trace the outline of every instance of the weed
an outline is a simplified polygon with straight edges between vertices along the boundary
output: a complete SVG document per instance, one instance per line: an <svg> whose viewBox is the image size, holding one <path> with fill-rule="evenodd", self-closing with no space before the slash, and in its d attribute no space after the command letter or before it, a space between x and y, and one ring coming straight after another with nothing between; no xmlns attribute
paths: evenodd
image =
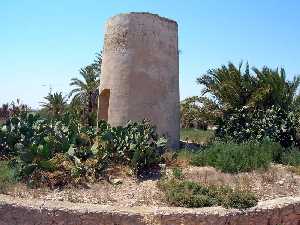
<svg viewBox="0 0 300 225"><path fill-rule="evenodd" d="M258 201L254 194L248 191L234 190L227 186L205 186L192 181L173 179L169 180L161 180L157 185L164 191L167 201L172 205L182 207L207 207L217 205L221 205L227 208L234 208L243 209L255 206Z"/></svg>
<svg viewBox="0 0 300 225"><path fill-rule="evenodd" d="M300 152L298 148L291 148L287 150L288 151L283 152L282 157L282 163L286 165L296 166L300 166Z"/></svg>
<svg viewBox="0 0 300 225"><path fill-rule="evenodd" d="M289 170L299 176L300 176L300 166L292 166L288 168L290 169Z"/></svg>
<svg viewBox="0 0 300 225"><path fill-rule="evenodd" d="M179 179L183 179L184 176L183 175L182 169L178 167L176 167L172 169L172 173L174 177L174 178Z"/></svg>
<svg viewBox="0 0 300 225"><path fill-rule="evenodd" d="M214 136L214 131L210 130L203 130L192 128L182 128L180 133L181 139L182 140L183 140L196 143L207 144L211 142L213 140Z"/></svg>
<svg viewBox="0 0 300 225"><path fill-rule="evenodd" d="M6 161L0 161L0 193L5 194L9 189L16 181L15 177L15 173L13 169L9 167L8 162Z"/></svg>
<svg viewBox="0 0 300 225"><path fill-rule="evenodd" d="M234 143L217 143L212 145L205 150L197 153L193 157L190 164L197 166L212 166L219 169L223 172L236 173L243 172L247 172L262 168L265 169L268 167L273 160L276 149L281 148L279 144L274 143L266 141L261 143L251 142L244 143L240 144Z"/></svg>

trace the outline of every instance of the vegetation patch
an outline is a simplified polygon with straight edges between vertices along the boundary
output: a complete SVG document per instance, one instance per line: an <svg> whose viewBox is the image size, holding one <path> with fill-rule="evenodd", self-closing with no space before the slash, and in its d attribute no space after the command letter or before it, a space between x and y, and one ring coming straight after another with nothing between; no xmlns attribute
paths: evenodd
<svg viewBox="0 0 300 225"><path fill-rule="evenodd" d="M281 146L278 144L266 140L261 143L254 142L240 143L242 144L232 143L216 143L212 145L206 149L197 153L192 157L191 164L197 166L211 166L221 170L223 172L236 173L243 172L247 172L258 169L264 169L268 167L273 160L273 159L279 157L277 156L281 151Z"/></svg>
<svg viewBox="0 0 300 225"><path fill-rule="evenodd" d="M166 139L158 135L154 126L148 121L135 122L129 121L125 126L113 127L106 122L97 120L98 106L97 102L100 77L101 53L95 62L81 69L80 73L85 80L73 78L70 83L74 88L69 95L71 102L61 93L50 93L44 98L43 109L35 113L29 113L26 105L5 105L0 109L3 116L0 127L0 159L7 161L0 162L0 192L7 193L14 182L20 180L31 188L46 187L49 195L57 195L50 189L84 186L94 187L94 192L90 192L86 189L75 189L64 200L114 204L116 200L125 206L132 204L143 204L147 202L165 204L161 197L162 190L169 204L176 206L191 207L199 207L219 205L229 208L245 209L256 205L257 198L266 199L281 196L299 195L300 177L294 174L300 174L299 130L300 98L295 92L300 83L300 78L296 76L293 81L286 81L284 70L273 70L265 67L261 70L256 69L250 70L248 65L242 71L242 64L237 68L231 63L220 68L210 70L196 81L204 86L202 96L188 98L181 103L181 140L199 143L200 149L191 151L185 149L178 151L166 151ZM161 181L152 180L145 180L145 177L160 173L166 176ZM127 173L124 177L118 176L116 171ZM207 127L217 128L216 133ZM46 199L48 195L40 197ZM86 198L88 192L91 196ZM122 198L127 194L126 200ZM65 194L63 189L60 194Z"/></svg>
<svg viewBox="0 0 300 225"><path fill-rule="evenodd" d="M2 142L0 148L0 152L6 156L12 158L11 164L17 172L17 176L32 186L48 186L52 188L69 184L81 184L85 182L94 182L106 176L106 169L118 164L131 166L130 167L135 175L140 176L146 171L156 167L157 168L160 161L160 156L164 150L166 145L166 139L157 135L155 127L151 125L149 121L135 122L129 122L123 127L112 127L104 121L98 122L98 127L80 124L78 120L69 113L59 114L52 118L41 118L38 114L34 115L28 113L24 111L10 117L2 127L1 132Z"/></svg>
<svg viewBox="0 0 300 225"><path fill-rule="evenodd" d="M202 130L194 128L182 128L180 134L180 136L181 140L188 141L195 143L206 144L210 143L213 140L214 136L214 131L212 130Z"/></svg>
<svg viewBox="0 0 300 225"><path fill-rule="evenodd" d="M249 107L243 107L239 109L235 109L229 112L224 115L223 120L218 129L216 135L220 139L228 141L233 141L239 143L251 140L258 141L263 141L264 138L268 138L275 142L280 143L283 147L287 148L297 144L297 127L299 127L298 120L295 113L290 111L286 108L282 108L278 106L270 106L270 108L264 109L253 109Z"/></svg>
<svg viewBox="0 0 300 225"><path fill-rule="evenodd" d="M174 178L179 179L183 179L184 178L182 170L180 167L174 167L172 170L172 174Z"/></svg>
<svg viewBox="0 0 300 225"><path fill-rule="evenodd" d="M252 71L247 63L244 68L242 62L237 68L233 63L228 63L228 65L224 65L218 68L211 69L197 79L198 84L203 85L202 97L215 104L211 108L215 112L220 112L214 122L218 125L216 136L224 140L229 140L240 143L251 140L260 141L267 137L280 144L284 147L288 147L299 144L296 133L299 126L299 95L296 94L300 83L300 76L295 76L291 82L286 79L286 74L284 69L272 69L265 66L261 69L253 67Z"/></svg>
<svg viewBox="0 0 300 225"><path fill-rule="evenodd" d="M293 166L289 168L289 170L299 176L300 176L300 166Z"/></svg>
<svg viewBox="0 0 300 225"><path fill-rule="evenodd" d="M253 193L245 191L234 190L227 186L205 186L195 182L184 180L173 179L169 180L163 180L159 183L159 187L164 191L167 201L172 205L182 207L189 207L193 208L202 207L207 207L220 205L229 208L234 208L243 209L252 207L257 204L258 200Z"/></svg>
<svg viewBox="0 0 300 225"><path fill-rule="evenodd" d="M284 152L282 154L282 158L281 160L283 164L293 166L300 166L300 151L296 148L290 148L288 149Z"/></svg>
<svg viewBox="0 0 300 225"><path fill-rule="evenodd" d="M9 162L7 161L0 161L0 193L3 194L7 193L7 192L9 189L16 181L15 173L13 169L9 166Z"/></svg>

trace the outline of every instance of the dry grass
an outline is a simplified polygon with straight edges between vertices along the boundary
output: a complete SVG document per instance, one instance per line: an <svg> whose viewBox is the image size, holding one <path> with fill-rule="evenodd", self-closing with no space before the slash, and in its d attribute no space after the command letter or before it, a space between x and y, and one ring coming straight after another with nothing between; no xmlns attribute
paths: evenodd
<svg viewBox="0 0 300 225"><path fill-rule="evenodd" d="M294 173L299 176L300 176L300 166L292 166L288 168L290 172L291 171L293 173Z"/></svg>
<svg viewBox="0 0 300 225"><path fill-rule="evenodd" d="M108 177L112 177L125 178L133 175L133 173L130 167L125 165L114 165L114 166L107 169L107 173L106 173Z"/></svg>
<svg viewBox="0 0 300 225"><path fill-rule="evenodd" d="M87 203L98 204L115 205L127 207L135 206L154 205L167 205L160 200L163 199L163 195L156 185L156 181L149 180L140 182L128 177L126 178L120 178L123 182L118 185L113 185L106 181L101 181L95 184L90 184L88 188L66 188L62 190L38 189L31 189L23 184L16 185L14 189L10 190L7 194L22 198L35 198L44 200L67 201L75 203Z"/></svg>
<svg viewBox="0 0 300 225"><path fill-rule="evenodd" d="M291 196L300 195L300 176L296 175L295 173L291 172L288 166L278 165L271 165L267 170L255 171L246 173L234 174L223 173L211 167L190 167L183 170L183 172L185 179L193 180L202 183L210 185L227 185L232 186L231 187L254 192L262 200L270 199L278 197Z"/></svg>
<svg viewBox="0 0 300 225"><path fill-rule="evenodd" d="M12 188L16 181L15 180L14 176L14 172L8 165L8 161L0 161L0 193L5 194Z"/></svg>
<svg viewBox="0 0 300 225"><path fill-rule="evenodd" d="M189 166L191 161L194 154L191 150L183 149L180 150L176 152L172 151L167 151L167 152L163 154L162 158L163 158L165 163L167 167L183 167L181 168L187 167Z"/></svg>
<svg viewBox="0 0 300 225"><path fill-rule="evenodd" d="M66 188L62 190L36 189L31 189L22 184L17 184L7 192L7 194L23 198L36 198L46 200L68 201L72 202L114 205L127 207L138 206L167 206L163 193L157 186L157 180L152 180L140 181L128 175L127 168L119 167L109 171L111 177L122 181L118 184L113 185L107 181L101 181L94 184L90 184L88 188ZM234 174L223 173L211 167L200 167L186 166L182 167L183 179L190 180L201 183L205 185L228 185L232 188L254 192L260 200L264 200L287 196L300 196L300 176L294 173L295 168L281 165L271 165L270 169L246 173ZM169 177L173 176L173 166L166 169L166 176Z"/></svg>

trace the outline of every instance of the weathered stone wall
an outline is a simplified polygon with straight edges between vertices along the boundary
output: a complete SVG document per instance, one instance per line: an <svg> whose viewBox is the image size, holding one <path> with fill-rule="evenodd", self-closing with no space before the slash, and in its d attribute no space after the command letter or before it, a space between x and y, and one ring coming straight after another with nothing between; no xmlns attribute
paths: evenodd
<svg viewBox="0 0 300 225"><path fill-rule="evenodd" d="M108 122L114 126L123 125L130 120L139 121L145 118L149 119L157 126L159 134L164 134L169 137L170 145L175 148L179 148L179 131L180 127L179 114L179 72L178 49L178 27L176 22L150 13L129 13L115 16L109 19L106 25L100 89L100 106L99 117L103 119L108 119Z"/></svg>
<svg viewBox="0 0 300 225"><path fill-rule="evenodd" d="M96 225L300 225L300 197L294 198L284 198L262 202L256 207L245 211L233 210L226 210L220 207L205 208L197 209L190 209L170 207L154 208L143 207L129 208L119 208L110 206L106 206L87 204L79 204L63 202L42 201L25 199L19 199L4 195L0 195L0 225Z"/></svg>

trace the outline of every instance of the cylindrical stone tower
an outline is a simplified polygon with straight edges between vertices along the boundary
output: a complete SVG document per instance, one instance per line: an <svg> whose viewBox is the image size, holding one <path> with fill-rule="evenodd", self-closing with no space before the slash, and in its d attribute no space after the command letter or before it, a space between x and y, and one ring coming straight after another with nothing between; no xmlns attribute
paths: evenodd
<svg viewBox="0 0 300 225"><path fill-rule="evenodd" d="M100 89L99 108L99 115L100 119L107 120L112 126L123 125L130 120L136 121L140 121L145 118L150 120L157 128L159 134L163 134L168 137L170 146L174 148L178 148L180 127L179 116L179 68L178 45L178 27L176 22L150 13L129 13L115 16L109 19L106 25Z"/></svg>

